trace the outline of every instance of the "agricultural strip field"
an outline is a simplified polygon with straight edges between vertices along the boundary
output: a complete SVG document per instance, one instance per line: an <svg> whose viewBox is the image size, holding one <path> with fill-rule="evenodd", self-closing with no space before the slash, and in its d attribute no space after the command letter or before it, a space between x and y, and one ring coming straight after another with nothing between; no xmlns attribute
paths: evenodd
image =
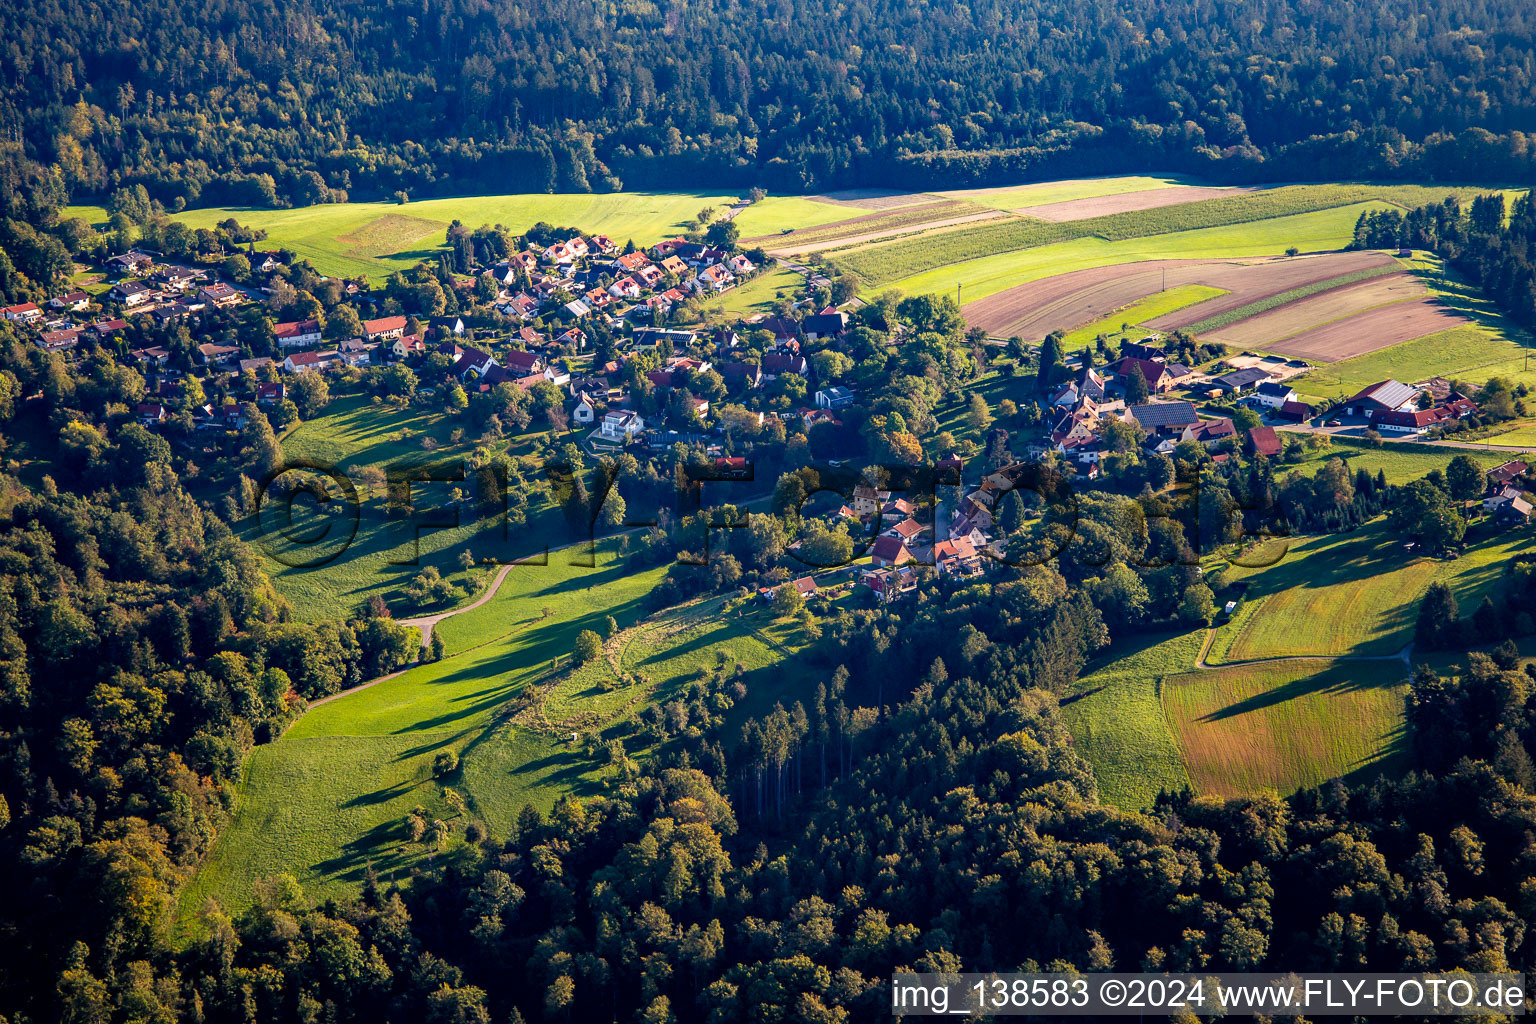
<svg viewBox="0 0 1536 1024"><path fill-rule="evenodd" d="M1422 299L1425 295L1424 285L1418 278L1406 273L1388 273L1323 291L1311 297L1295 300L1202 336L1238 349L1264 349L1289 354L1286 347L1290 339L1310 330L1342 321L1339 326L1348 326L1349 318L1358 317L1377 308ZM1401 340L1382 332L1361 338L1360 342L1384 348ZM1342 357L1317 354L1318 361L1334 362Z"/></svg>
<svg viewBox="0 0 1536 1024"><path fill-rule="evenodd" d="M810 197L813 201L869 210L889 210L926 203L944 197L935 193L909 192L877 188L863 188L836 191Z"/></svg>
<svg viewBox="0 0 1536 1024"><path fill-rule="evenodd" d="M1189 185L1191 181L1179 175L1151 175L1147 176L1119 176L1069 179L1020 185L948 191L939 194L991 206L1001 210L1014 210L1020 207L1060 203L1076 200Z"/></svg>
<svg viewBox="0 0 1536 1024"><path fill-rule="evenodd" d="M1383 253L1371 251L1356 251L1287 260L1306 272L1307 280L1295 286L1268 292L1254 300L1235 307L1232 301L1212 302L1162 318L1154 325L1159 329L1179 329L1196 335L1215 331L1288 304L1331 290L1376 277L1400 272L1401 266L1397 261ZM1333 276L1315 276L1325 271L1343 271ZM1360 264L1359 269L1343 270ZM1202 319L1191 320L1195 315Z"/></svg>
<svg viewBox="0 0 1536 1024"><path fill-rule="evenodd" d="M1413 186L1325 185L1287 186L1149 210L1114 213L1085 220L1054 223L1025 218L921 234L889 242L834 250L830 255L840 267L853 271L873 286L947 265L1076 238L1095 237L1111 241L1257 222L1271 222L1310 212L1357 207L1364 203L1413 201L1434 191ZM1301 240L1280 243L1268 253L1281 252L1290 245L1308 248ZM1268 233L1265 228L1255 228L1255 234Z"/></svg>
<svg viewBox="0 0 1536 1024"><path fill-rule="evenodd" d="M1007 216L999 211L984 209L978 210L970 204L961 204L956 207L946 207L931 214L918 215L924 208L906 209L859 226L858 234L833 233L830 227L807 233L796 233L783 237L788 244L769 245L766 250L776 255L807 255L854 243L871 242L919 230L924 231L999 219Z"/></svg>
<svg viewBox="0 0 1536 1024"><path fill-rule="evenodd" d="M1241 262L1230 260L1157 260L1090 267L1024 283L966 304L967 321L995 336L1017 335L1033 341L1054 329L1075 327L1104 315L1103 310L1120 308L1162 289L1197 284L1222 291L1221 295L1149 318L1145 325L1160 331L1225 311L1245 308L1269 296L1370 268L1396 269L1391 258L1375 252L1349 252L1290 258L1274 257Z"/></svg>
<svg viewBox="0 0 1536 1024"><path fill-rule="evenodd" d="M1176 287L1148 296L1097 321L1068 332L1062 340L1063 350L1068 352L1091 346L1100 335L1111 336L1120 332L1127 325L1132 328L1169 311L1198 303L1220 293L1220 289L1198 284L1191 284Z"/></svg>
<svg viewBox="0 0 1536 1024"><path fill-rule="evenodd" d="M1019 285L1070 271L1160 260L1237 260L1274 257L1291 246L1310 252L1339 250L1350 239L1358 214L1372 205L1340 208L1253 223L1202 229L1113 242L1098 238L1081 238L1041 247L1003 253L946 266L899 280L894 286L910 294L950 293L963 283L962 301L967 304ZM1144 294L1157 290L1160 284L1152 284ZM1171 275L1168 284L1201 282L1175 282Z"/></svg>
<svg viewBox="0 0 1536 1024"><path fill-rule="evenodd" d="M600 194L531 194L431 199L400 205L389 203L354 203L321 205L297 209L212 208L184 211L173 218L194 227L211 227L228 217L269 232L265 246L288 248L311 260L322 273L381 280L392 272L429 258L444 244L444 227L456 219L472 227L499 223L518 233L539 221L580 227L584 231L608 234L621 244L630 239L643 246L681 232L683 224L708 205L722 210L733 202L733 197L692 193L631 192Z"/></svg>
<svg viewBox="0 0 1536 1024"><path fill-rule="evenodd" d="M1316 362L1336 362L1388 348L1396 344L1469 325L1463 317L1432 299L1413 299L1371 309L1267 343L1263 347L1270 352Z"/></svg>
<svg viewBox="0 0 1536 1024"><path fill-rule="evenodd" d="M1195 792L1231 798L1273 788L1282 795L1320 784L1332 778L1394 773L1405 767L1403 710L1408 668L1401 662L1344 662L1319 659L1263 663L1173 676L1162 680L1161 701Z"/></svg>
<svg viewBox="0 0 1536 1024"><path fill-rule="evenodd" d="M754 237L743 237L746 243L778 242L789 243L802 240L813 242L853 235L869 230L878 230L886 224L898 227L905 223L919 223L932 219L939 219L960 212L977 212L972 204L934 197L932 201L890 210L881 210L854 216L845 216L836 220L785 232L781 231ZM827 205L826 208L850 213L849 209Z"/></svg>
<svg viewBox="0 0 1536 1024"><path fill-rule="evenodd" d="M1255 191L1249 188L1177 186L1166 188L1152 189L1021 207L1012 212L1054 223L1091 219L1112 214L1154 209L1181 204L1231 196Z"/></svg>

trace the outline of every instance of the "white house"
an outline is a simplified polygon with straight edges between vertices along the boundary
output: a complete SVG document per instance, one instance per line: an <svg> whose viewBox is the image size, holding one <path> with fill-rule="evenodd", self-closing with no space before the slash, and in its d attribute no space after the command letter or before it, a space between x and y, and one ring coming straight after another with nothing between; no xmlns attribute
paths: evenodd
<svg viewBox="0 0 1536 1024"><path fill-rule="evenodd" d="M596 405L588 394L581 392L572 413L573 422L584 425L589 425L596 420Z"/></svg>
<svg viewBox="0 0 1536 1024"><path fill-rule="evenodd" d="M627 441L644 430L644 423L642 417L632 410L609 410L604 416L600 428L601 435L607 439L617 441Z"/></svg>
<svg viewBox="0 0 1536 1024"><path fill-rule="evenodd" d="M1287 402L1296 400L1296 391L1287 385L1272 381L1267 381L1260 384L1254 392L1253 399L1256 403L1271 409L1278 409Z"/></svg>

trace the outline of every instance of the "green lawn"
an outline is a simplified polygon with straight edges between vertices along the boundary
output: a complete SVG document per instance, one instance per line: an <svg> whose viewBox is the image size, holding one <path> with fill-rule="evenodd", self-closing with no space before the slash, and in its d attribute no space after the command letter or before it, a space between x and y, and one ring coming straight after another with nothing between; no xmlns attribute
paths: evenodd
<svg viewBox="0 0 1536 1024"><path fill-rule="evenodd" d="M1205 634L1202 629L1174 635L1136 636L1116 645L1113 653L1090 668L1081 679L1073 697L1066 698L1061 711L1072 735L1076 751L1088 760L1098 781L1100 801L1129 810L1149 808L1160 790L1176 791L1189 784L1189 778L1158 698L1159 678L1192 669Z"/></svg>
<svg viewBox="0 0 1536 1024"><path fill-rule="evenodd" d="M1379 203L1367 203L1266 220L1114 241L1090 236L953 263L894 281L894 286L909 294L953 293L957 284L964 284L963 301L971 302L1024 283L1072 271L1139 261L1175 258L1237 258L1280 254L1293 245L1305 252L1338 249L1351 239L1354 225L1363 210L1384 207ZM839 262L855 270L854 262L845 259Z"/></svg>
<svg viewBox="0 0 1536 1024"><path fill-rule="evenodd" d="M777 293L782 291L787 298L792 298L797 290L804 286L805 278L801 274L791 270L776 267L754 278L746 283L704 303L703 308L706 316L740 318L759 312L770 312L778 297Z"/></svg>
<svg viewBox="0 0 1536 1024"><path fill-rule="evenodd" d="M1068 332L1063 340L1063 349L1068 352L1091 346L1099 335L1111 336L1121 333L1126 325L1136 325L1226 293L1223 289L1192 283L1150 295L1095 322Z"/></svg>
<svg viewBox="0 0 1536 1024"><path fill-rule="evenodd" d="M376 280L431 256L444 242L445 229L455 218L472 227L501 223L517 234L539 221L608 235L621 245L631 239L642 246L682 232L683 224L707 206L722 210L734 201L732 196L691 193L624 192L601 194L526 194L429 199L398 205L391 202L332 204L297 209L211 208L185 211L175 217L193 227L210 227L231 215L245 225L263 228L269 233L265 245L289 248L312 261L321 272L345 276L363 276Z"/></svg>
<svg viewBox="0 0 1536 1024"><path fill-rule="evenodd" d="M1359 781L1377 774L1400 772L1406 765L1403 713L1408 668L1400 662L1349 662L1309 659L1192 672L1162 680L1161 696L1167 719L1196 793L1232 797L1272 790L1284 795L1340 777Z"/></svg>

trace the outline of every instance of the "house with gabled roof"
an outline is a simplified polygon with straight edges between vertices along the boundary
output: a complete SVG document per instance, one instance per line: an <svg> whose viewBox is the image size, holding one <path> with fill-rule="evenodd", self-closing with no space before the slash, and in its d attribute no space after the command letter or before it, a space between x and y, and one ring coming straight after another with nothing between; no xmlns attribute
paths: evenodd
<svg viewBox="0 0 1536 1024"><path fill-rule="evenodd" d="M1410 409L1415 407L1420 393L1417 389L1392 379L1387 379L1368 386L1341 403L1347 415L1371 415L1375 413Z"/></svg>
<svg viewBox="0 0 1536 1024"><path fill-rule="evenodd" d="M274 337L280 349L293 348L300 348L319 343L322 337L321 325L316 318L302 321L277 323L273 327Z"/></svg>
<svg viewBox="0 0 1536 1024"><path fill-rule="evenodd" d="M397 315L367 320L363 322L364 333L369 340L392 340L403 336L407 325L407 318L402 315Z"/></svg>
<svg viewBox="0 0 1536 1024"><path fill-rule="evenodd" d="M897 536L884 535L876 539L871 549L871 564L877 568L896 567L918 560L903 539Z"/></svg>
<svg viewBox="0 0 1536 1024"><path fill-rule="evenodd" d="M1147 432L1161 436L1181 436L1186 429L1200 421L1194 405L1185 401L1171 401L1132 406L1128 410L1129 416Z"/></svg>
<svg viewBox="0 0 1536 1024"><path fill-rule="evenodd" d="M1273 427L1261 426L1249 428L1247 432L1249 446L1255 455L1261 455L1272 459L1278 457L1282 451L1282 443Z"/></svg>

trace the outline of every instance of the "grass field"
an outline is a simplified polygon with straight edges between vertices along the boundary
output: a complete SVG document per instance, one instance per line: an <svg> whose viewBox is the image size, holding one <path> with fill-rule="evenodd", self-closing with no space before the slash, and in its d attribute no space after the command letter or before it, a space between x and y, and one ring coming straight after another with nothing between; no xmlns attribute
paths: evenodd
<svg viewBox="0 0 1536 1024"><path fill-rule="evenodd" d="M1149 808L1160 790L1176 791L1189 784L1189 778L1158 698L1158 681L1163 675L1186 672L1193 667L1205 634L1202 629L1170 636L1135 637L1117 647L1114 654L1091 668L1081 679L1073 697L1065 698L1061 712L1072 734L1076 750L1092 764L1101 801L1129 810Z"/></svg>
<svg viewBox="0 0 1536 1024"><path fill-rule="evenodd" d="M1379 448L1366 447L1363 443L1335 437L1329 446L1307 451L1301 463L1276 466L1276 475L1280 476L1294 468L1310 473L1331 457L1342 457L1353 473L1362 467L1374 476L1381 471L1390 484L1400 484L1421 478L1433 469L1445 469L1451 459L1462 452L1446 448L1423 447L1415 449L1399 444L1385 444ZM1508 460L1507 453L1473 450L1466 452L1487 469Z"/></svg>
<svg viewBox="0 0 1536 1024"><path fill-rule="evenodd" d="M531 539L546 534L556 546L567 539L556 511L545 502L526 510L529 526L504 544L494 523L478 520L471 504L439 511L426 510L447 503L455 485L467 494L475 488L472 480L458 483L420 482L411 485L423 518L449 525L416 528L409 519L387 517L382 502L383 494L358 493L363 502L354 520L349 514L319 515L306 498L295 502L291 528L280 505L265 508L260 524L251 516L235 526L240 535L266 556L266 570L281 593L292 603L298 619L313 620L345 614L376 593L396 602L396 615L420 611L398 603L398 589L430 563L455 582L469 578L456 563L461 549L470 543L477 558L521 558L535 551ZM320 416L297 426L282 439L286 459L305 460L345 472L360 466L388 468L431 463L460 468L471 443L452 444L449 434L460 422L455 418L413 406L403 410L374 405L362 396L340 396ZM324 542L310 545L288 543L283 533L307 539L328 525L331 532ZM325 564L305 567L320 555L340 550L340 554ZM421 444L427 436L438 444L430 453ZM350 544L341 549L354 521L356 525Z"/></svg>
<svg viewBox="0 0 1536 1024"><path fill-rule="evenodd" d="M1318 659L1280 662L1195 672L1163 679L1161 691L1163 709L1196 793L1235 797L1271 788L1283 795L1336 778L1397 772L1405 767L1403 711L1407 667L1400 662L1341 662Z"/></svg>
<svg viewBox="0 0 1536 1024"><path fill-rule="evenodd" d="M742 317L761 312L769 312L777 299L777 293L781 291L788 297L792 297L796 291L804 285L804 276L794 271L781 268L775 268L754 278L745 284L723 293L705 302L703 306L706 315Z"/></svg>
<svg viewBox="0 0 1536 1024"><path fill-rule="evenodd" d="M1230 622L1219 626L1206 661L1215 664L1276 657L1349 656L1383 656L1395 653L1412 641L1419 598L1433 580L1450 584L1461 606L1471 609L1495 588L1511 558L1536 546L1529 531L1497 531L1485 524L1474 524L1468 534L1468 550L1458 558L1446 560L1414 557L1382 518L1353 533L1312 536L1270 542L1264 550L1241 558L1249 567L1235 566L1229 572L1233 580L1248 580L1249 590Z"/></svg>
<svg viewBox="0 0 1536 1024"><path fill-rule="evenodd" d="M266 229L268 247L286 247L311 260L320 271L341 276L362 276L377 280L432 256L443 243L446 226L456 219L471 227L501 223L517 234L539 221L608 235L621 245L631 239L642 246L682 232L683 224L707 206L722 210L733 202L733 196L687 193L626 192L603 194L532 194L428 199L400 206L392 203L347 203L283 210L244 208L211 208L185 211L174 218L194 227L209 227L231 216L246 225Z"/></svg>
<svg viewBox="0 0 1536 1024"><path fill-rule="evenodd" d="M256 748L248 762L236 815L182 897L183 916L196 911L211 894L227 906L242 907L256 878L287 871L323 895L356 886L367 863L384 874L405 869L429 855L425 847L405 842L404 817L418 804L463 832L441 790L444 784L459 790L472 802L469 816L496 825L526 802L547 808L562 794L593 791L602 772L590 759L544 735L497 725L498 708L547 673L554 657L568 657L578 631L601 628L608 614L627 626L641 615L641 600L663 573L660 567L633 574L610 558L596 570L570 566L553 557L551 566L514 570L493 602L442 625L451 655L310 711L279 741ZM442 750L455 750L462 760L460 778L433 780L431 761ZM475 764L485 746L491 767Z"/></svg>
<svg viewBox="0 0 1536 1024"><path fill-rule="evenodd" d="M1468 326L1439 332L1316 369L1289 382L1300 392L1319 397L1347 397L1373 383L1388 378L1411 382L1437 376L1480 383L1496 375L1536 387L1536 365L1527 370L1527 350L1519 343L1479 326Z"/></svg>
<svg viewBox="0 0 1536 1024"><path fill-rule="evenodd" d="M1109 337L1123 332L1125 325L1133 326L1226 293L1221 289L1199 284L1192 284L1172 288L1149 296L1091 324L1080 327L1067 333L1063 341L1063 350L1069 352L1090 346L1100 334Z"/></svg>
<svg viewBox="0 0 1536 1024"><path fill-rule="evenodd" d="M1006 252L942 266L897 280L892 285L909 294L937 293L953 294L957 285L963 285L962 302L971 302L1021 284L1070 271L1166 258L1239 258L1279 254L1292 245L1306 252L1338 249L1349 241L1360 212L1381 204L1363 204L1250 223L1172 233L1112 242L1092 236ZM856 269L847 259L837 261L847 269Z"/></svg>
<svg viewBox="0 0 1536 1024"><path fill-rule="evenodd" d="M796 196L770 196L742 210L734 219L742 239L775 234L791 230L802 230L859 216L861 212L858 208Z"/></svg>

